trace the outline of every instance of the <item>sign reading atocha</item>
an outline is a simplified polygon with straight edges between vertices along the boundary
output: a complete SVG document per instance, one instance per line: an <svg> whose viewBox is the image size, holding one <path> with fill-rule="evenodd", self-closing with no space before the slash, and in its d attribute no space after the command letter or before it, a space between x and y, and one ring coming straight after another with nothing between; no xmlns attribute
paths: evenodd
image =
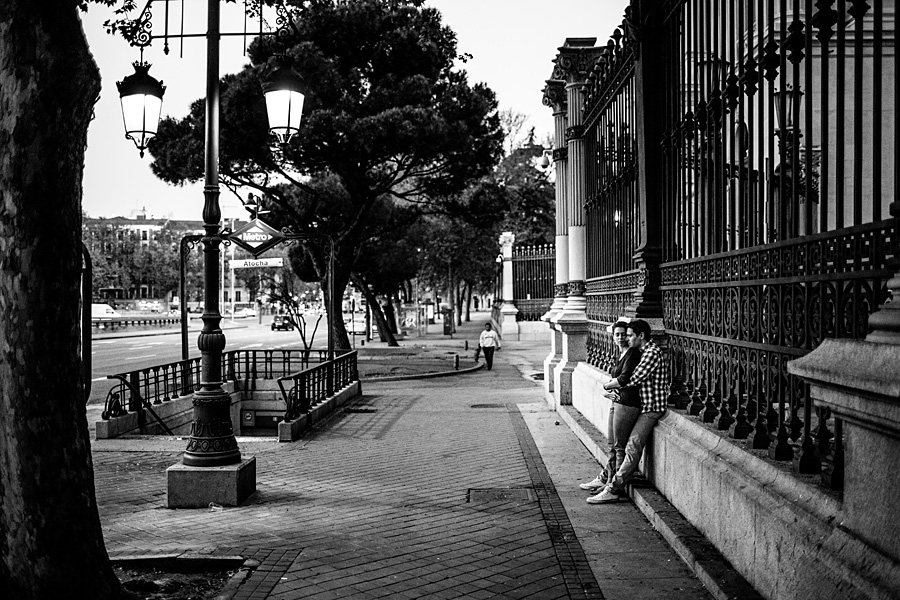
<svg viewBox="0 0 900 600"><path fill-rule="evenodd" d="M279 257L277 258L259 259L229 260L229 269L248 268L275 267L283 267L283 258Z"/></svg>

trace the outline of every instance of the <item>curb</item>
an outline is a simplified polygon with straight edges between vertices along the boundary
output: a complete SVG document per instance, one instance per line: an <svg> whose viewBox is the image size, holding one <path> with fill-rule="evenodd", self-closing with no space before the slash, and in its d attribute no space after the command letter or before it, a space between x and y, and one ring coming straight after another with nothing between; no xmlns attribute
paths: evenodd
<svg viewBox="0 0 900 600"><path fill-rule="evenodd" d="M91 340L125 339L130 338L156 336L177 334L181 334L181 328L174 328L167 330L154 330L127 332L121 334L113 333L92 335ZM247 325L237 325L233 327L221 328L225 331L247 328ZM189 328L188 334L193 333ZM200 330L193 330L199 334Z"/></svg>
<svg viewBox="0 0 900 600"><path fill-rule="evenodd" d="M446 371L431 373L404 375L367 378L361 381L374 383L425 379L445 377L470 373L480 370L484 366L481 362L472 367L450 371Z"/></svg>
<svg viewBox="0 0 900 600"><path fill-rule="evenodd" d="M110 561L113 566L128 568L166 571L177 573L192 573L206 571L236 571L228 580L213 600L230 600L234 598L240 587L260 564L257 560L242 557L238 555L230 556L220 556L206 555L186 552L182 553L143 554L135 555L110 555Z"/></svg>
<svg viewBox="0 0 900 600"><path fill-rule="evenodd" d="M679 556L690 570L717 600L763 600L763 598L711 543L655 488L644 479L627 486L627 493L637 507ZM602 464L607 462L606 438L594 425L570 406L558 406L556 412L595 458Z"/></svg>

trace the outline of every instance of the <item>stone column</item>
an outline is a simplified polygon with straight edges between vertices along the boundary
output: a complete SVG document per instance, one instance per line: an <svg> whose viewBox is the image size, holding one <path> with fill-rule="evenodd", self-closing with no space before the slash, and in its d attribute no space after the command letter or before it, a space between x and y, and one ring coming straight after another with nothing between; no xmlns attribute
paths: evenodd
<svg viewBox="0 0 900 600"><path fill-rule="evenodd" d="M579 362L586 360L586 347L588 332L585 291L586 263L584 203L585 204L585 158L582 90L587 77L600 54L601 49L594 46L597 38L567 38L555 60L553 80L565 81L566 103L566 121L565 136L567 147L566 171L567 175L566 196L568 243L568 285L566 303L551 320L557 330L562 333L560 362L555 366L553 377L553 389L557 404L567 405L572 403L572 373Z"/></svg>
<svg viewBox="0 0 900 600"><path fill-rule="evenodd" d="M544 89L543 103L553 108L554 126L554 147L552 154L555 173L555 206L556 210L555 263L555 281L554 300L549 310L541 319L550 323L551 350L544 362L544 388L547 393L554 393L554 372L562 357L562 331L552 321L566 305L568 286L568 259L569 255L567 193L568 176L567 172L568 154L565 137L567 121L567 102L564 80L548 80Z"/></svg>
<svg viewBox="0 0 900 600"><path fill-rule="evenodd" d="M503 232L499 239L503 263L502 279L503 295L503 304L500 311L501 315L500 331L502 339L518 341L519 337L519 330L516 318L519 311L514 303L512 255L512 250L515 239L513 232Z"/></svg>

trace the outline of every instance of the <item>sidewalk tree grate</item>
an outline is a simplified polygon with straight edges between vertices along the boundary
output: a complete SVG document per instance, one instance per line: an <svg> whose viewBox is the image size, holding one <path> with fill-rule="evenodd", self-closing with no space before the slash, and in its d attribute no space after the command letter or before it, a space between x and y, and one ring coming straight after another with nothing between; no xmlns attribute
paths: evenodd
<svg viewBox="0 0 900 600"><path fill-rule="evenodd" d="M475 409L492 409L496 408L500 409L504 409L507 407L503 404L492 404L489 403L485 404L474 404L469 407Z"/></svg>
<svg viewBox="0 0 900 600"><path fill-rule="evenodd" d="M467 492L467 502L473 503L484 502L528 501L533 502L538 500L537 496L532 488L498 488L478 489L470 488Z"/></svg>

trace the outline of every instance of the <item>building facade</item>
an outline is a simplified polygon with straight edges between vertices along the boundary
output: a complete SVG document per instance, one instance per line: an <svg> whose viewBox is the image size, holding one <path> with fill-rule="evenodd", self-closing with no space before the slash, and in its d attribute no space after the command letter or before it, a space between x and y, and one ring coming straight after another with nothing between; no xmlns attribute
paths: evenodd
<svg viewBox="0 0 900 600"><path fill-rule="evenodd" d="M139 309L146 305L143 301L155 301L159 311L177 300L180 274L180 244L183 237L204 234L202 221L147 218L146 213L139 213L133 217L83 218L82 239L93 263L93 287L94 301L114 304L119 307ZM188 246L185 265L186 289L189 306L198 307L202 302L202 269L198 245ZM225 309L232 301L245 304L250 301L250 294L241 278L222 277L224 284L220 296L221 304ZM223 271L227 269L227 256L223 253ZM234 228L242 225L241 221L235 221Z"/></svg>
<svg viewBox="0 0 900 600"><path fill-rule="evenodd" d="M890 302L900 291L898 255L896 40L894 2L834 1L632 0L622 24L602 46L594 38L570 38L560 47L544 91L544 103L553 110L556 132L553 153L557 184L556 295L546 316L551 346L544 368L548 398L557 408L569 405L605 432L609 405L600 388L618 355L607 327L621 316L646 319L667 356L670 402L641 468L651 481L766 598L840 597L845 598L900 597L900 543L890 516L899 512L893 463L900 453L900 302Z"/></svg>

